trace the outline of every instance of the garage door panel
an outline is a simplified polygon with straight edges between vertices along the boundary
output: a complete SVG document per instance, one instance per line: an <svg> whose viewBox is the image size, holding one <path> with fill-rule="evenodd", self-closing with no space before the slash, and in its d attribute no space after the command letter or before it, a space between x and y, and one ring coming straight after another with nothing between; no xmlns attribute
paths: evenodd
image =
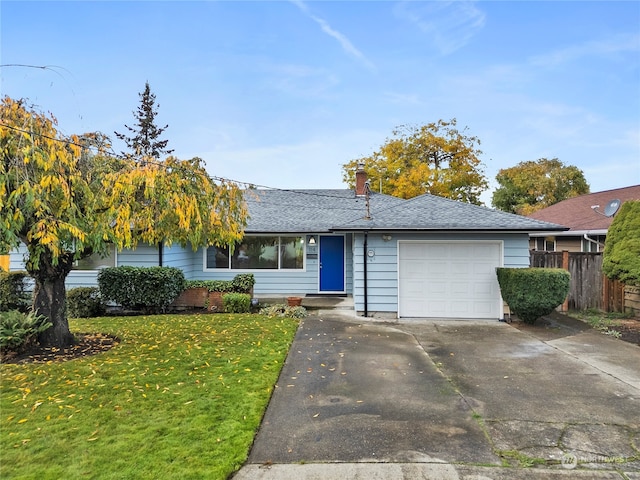
<svg viewBox="0 0 640 480"><path fill-rule="evenodd" d="M459 261L451 262L451 266L450 270L452 274L459 275L467 275L473 270L474 266L469 263L463 263Z"/></svg>
<svg viewBox="0 0 640 480"><path fill-rule="evenodd" d="M424 283L425 287L420 293L422 295L428 298L436 297L444 295L447 293L447 285L441 282L428 281Z"/></svg>
<svg viewBox="0 0 640 480"><path fill-rule="evenodd" d="M455 295L465 296L473 294L472 288L474 288L470 282L452 282L450 292Z"/></svg>
<svg viewBox="0 0 640 480"><path fill-rule="evenodd" d="M425 273L433 275L442 275L447 273L449 269L449 265L445 262L439 259L438 260L427 263L420 273Z"/></svg>
<svg viewBox="0 0 640 480"><path fill-rule="evenodd" d="M483 296L492 296L495 294L495 290L491 284L485 283L474 283L473 289L473 293L475 298Z"/></svg>
<svg viewBox="0 0 640 480"><path fill-rule="evenodd" d="M441 300L439 301L433 301L429 302L426 306L426 311L428 311L432 317L437 316L445 316L447 311L447 303ZM424 314L420 312L416 312L415 316L423 316Z"/></svg>
<svg viewBox="0 0 640 480"><path fill-rule="evenodd" d="M451 316L458 318L469 318L473 309L472 305L470 305L466 302L459 302L451 305Z"/></svg>
<svg viewBox="0 0 640 480"><path fill-rule="evenodd" d="M480 318L482 318L486 315L490 315L494 309L493 306L494 302L490 302L487 301L483 302L475 302L474 306L474 310L479 313L484 315Z"/></svg>
<svg viewBox="0 0 640 480"><path fill-rule="evenodd" d="M473 273L477 275L483 275L487 276L491 275L495 275L495 265L488 263L481 263L475 262L472 266Z"/></svg>
<svg viewBox="0 0 640 480"><path fill-rule="evenodd" d="M501 256L502 252L500 243L444 242L428 242L400 242L399 251L399 312L401 316L408 317L469 318L499 318L501 304L495 269L502 265Z"/></svg>
<svg viewBox="0 0 640 480"><path fill-rule="evenodd" d="M432 247L422 246L420 251L423 258L432 259L439 259L443 258L443 256L447 255L447 244L442 244Z"/></svg>

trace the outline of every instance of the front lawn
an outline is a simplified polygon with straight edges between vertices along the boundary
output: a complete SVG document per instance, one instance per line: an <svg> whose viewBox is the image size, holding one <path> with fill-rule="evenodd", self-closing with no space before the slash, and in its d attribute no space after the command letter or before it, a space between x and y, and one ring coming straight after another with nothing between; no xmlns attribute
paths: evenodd
<svg viewBox="0 0 640 480"><path fill-rule="evenodd" d="M63 362L0 365L0 478L7 479L204 479L225 479L244 462L297 327L297 320L256 315L170 315L70 320L72 332L100 332L118 336L120 343L105 353Z"/></svg>

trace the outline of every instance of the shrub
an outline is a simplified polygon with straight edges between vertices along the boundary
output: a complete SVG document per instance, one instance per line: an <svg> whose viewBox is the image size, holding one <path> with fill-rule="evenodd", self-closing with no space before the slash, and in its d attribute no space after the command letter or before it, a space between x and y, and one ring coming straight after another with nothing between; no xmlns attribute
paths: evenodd
<svg viewBox="0 0 640 480"><path fill-rule="evenodd" d="M247 273L245 274L240 274L236 275L232 281L232 288L234 292L243 293L250 293L255 283L255 279L253 274Z"/></svg>
<svg viewBox="0 0 640 480"><path fill-rule="evenodd" d="M88 318L101 316L105 314L106 308L104 303L101 298L99 288L95 287L77 287L67 291L67 309L70 317L79 318Z"/></svg>
<svg viewBox="0 0 640 480"><path fill-rule="evenodd" d="M569 291L570 275L566 270L546 268L497 268L497 275L503 299L509 306L513 313L526 323L533 324L537 318L550 313L559 305L563 303Z"/></svg>
<svg viewBox="0 0 640 480"><path fill-rule="evenodd" d="M621 207L608 230L603 257L603 272L607 277L618 280L627 285L640 286L640 201L627 201Z"/></svg>
<svg viewBox="0 0 640 480"><path fill-rule="evenodd" d="M206 288L211 292L224 292L245 293L249 293L255 284L255 279L253 274L238 274L231 280L189 280L185 281L185 289L192 288Z"/></svg>
<svg viewBox="0 0 640 480"><path fill-rule="evenodd" d="M18 310L24 312L28 311L31 301L31 297L29 292L27 292L27 285L26 280L29 275L25 272L6 272L0 268L0 311Z"/></svg>
<svg viewBox="0 0 640 480"><path fill-rule="evenodd" d="M183 290L185 282L184 275L180 269L172 267L137 267L124 266L120 267L111 267L101 270L98 275L98 281L100 293L105 301L112 301L126 308L155 311L162 309L173 302Z"/></svg>
<svg viewBox="0 0 640 480"><path fill-rule="evenodd" d="M300 306L291 307L285 304L274 304L260 309L259 314L271 317L303 318L307 315L307 311L304 307Z"/></svg>
<svg viewBox="0 0 640 480"><path fill-rule="evenodd" d="M249 294L243 293L227 293L222 296L223 301L224 311L227 313L249 313L251 308L251 298Z"/></svg>
<svg viewBox="0 0 640 480"><path fill-rule="evenodd" d="M36 341L38 334L48 329L52 324L43 317L36 315L33 312L25 313L15 310L0 313L0 355L3 357L9 353L20 353L25 350Z"/></svg>
<svg viewBox="0 0 640 480"><path fill-rule="evenodd" d="M184 289L195 288L206 288L210 292L232 292L232 281L228 280L187 280L184 285Z"/></svg>

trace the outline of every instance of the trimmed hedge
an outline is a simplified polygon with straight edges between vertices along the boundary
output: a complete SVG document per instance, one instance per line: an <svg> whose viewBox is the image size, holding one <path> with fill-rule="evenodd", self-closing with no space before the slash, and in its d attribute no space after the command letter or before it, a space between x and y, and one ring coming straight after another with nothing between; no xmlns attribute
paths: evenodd
<svg viewBox="0 0 640 480"><path fill-rule="evenodd" d="M224 309L225 313L249 313L251 309L251 295L244 293L227 293L222 296Z"/></svg>
<svg viewBox="0 0 640 480"><path fill-rule="evenodd" d="M562 269L542 268L497 268L496 271L501 291L502 297L515 315L526 323L533 324L539 317L549 314L559 305L563 303L569 291L570 281L570 275L568 271Z"/></svg>
<svg viewBox="0 0 640 480"><path fill-rule="evenodd" d="M231 280L187 280L184 284L184 289L195 288L207 288L208 291L213 292L223 292L246 293L250 293L255 283L255 279L253 274L238 274Z"/></svg>
<svg viewBox="0 0 640 480"><path fill-rule="evenodd" d="M106 313L106 307L101 297L99 288L95 287L77 287L67 291L67 310L70 317L77 318L89 318L101 316Z"/></svg>
<svg viewBox="0 0 640 480"><path fill-rule="evenodd" d="M27 286L26 281L29 276L25 271L8 272L0 269L0 311L18 310L25 313L29 308L31 303L31 295L27 290Z"/></svg>
<svg viewBox="0 0 640 480"><path fill-rule="evenodd" d="M172 267L140 267L122 266L120 267L111 267L101 270L98 275L98 281L100 293L105 301L112 301L128 309L157 311L163 309L174 301L184 289L185 279L182 270Z"/></svg>

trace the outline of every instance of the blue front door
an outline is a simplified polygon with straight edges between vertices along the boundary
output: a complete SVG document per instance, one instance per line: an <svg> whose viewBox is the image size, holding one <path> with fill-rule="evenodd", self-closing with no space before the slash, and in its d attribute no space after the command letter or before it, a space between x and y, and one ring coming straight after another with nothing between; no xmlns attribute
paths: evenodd
<svg viewBox="0 0 640 480"><path fill-rule="evenodd" d="M320 292L336 292L343 293L345 290L345 279L344 236L319 236L319 244Z"/></svg>

